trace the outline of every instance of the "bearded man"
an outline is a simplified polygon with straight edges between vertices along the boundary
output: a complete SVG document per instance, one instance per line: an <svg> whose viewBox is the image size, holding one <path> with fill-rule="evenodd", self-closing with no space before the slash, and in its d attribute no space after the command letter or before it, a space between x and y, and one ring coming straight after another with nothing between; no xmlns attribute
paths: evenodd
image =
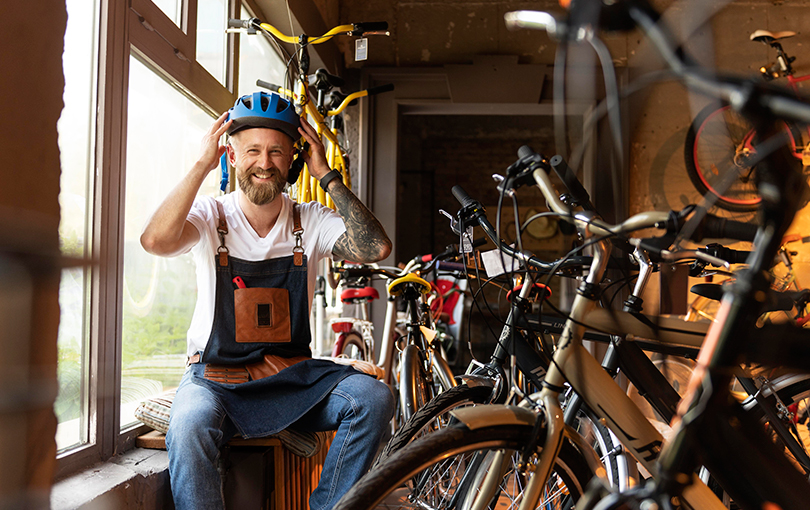
<svg viewBox="0 0 810 510"><path fill-rule="evenodd" d="M188 365L173 402L167 441L172 492L177 509L224 509L221 474L217 468L221 447L236 434L249 438L270 435L288 427L310 431L337 430L318 485L310 497L311 510L329 509L368 470L393 410L393 396L386 385L350 367L311 357L309 319L319 260L325 257L371 263L387 257L392 246L377 218L343 185L338 173L328 167L323 146L311 125L297 117L292 105L278 94L258 92L239 98L233 107L217 119L204 137L200 157L147 223L140 242L149 253L171 257L192 251L197 267L198 300L187 336ZM315 203L297 204L282 191L297 177L291 174L296 142L302 137L312 150L297 152L334 202L337 212ZM197 195L202 183L225 153L237 176L239 189L216 199ZM230 136L226 147L219 143L224 133Z"/></svg>

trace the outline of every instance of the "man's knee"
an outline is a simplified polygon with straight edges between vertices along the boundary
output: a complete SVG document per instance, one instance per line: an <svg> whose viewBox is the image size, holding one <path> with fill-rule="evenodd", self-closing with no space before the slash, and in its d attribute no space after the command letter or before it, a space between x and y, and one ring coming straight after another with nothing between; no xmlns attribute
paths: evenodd
<svg viewBox="0 0 810 510"><path fill-rule="evenodd" d="M210 454L219 447L223 436L223 428L225 417L219 406L212 399L183 398L178 394L172 406L169 429L166 436L167 449L180 448L201 448Z"/></svg>
<svg viewBox="0 0 810 510"><path fill-rule="evenodd" d="M366 413L375 419L383 422L391 419L394 412L395 400L390 388L386 384L367 376L360 376L364 379L360 390L359 399Z"/></svg>

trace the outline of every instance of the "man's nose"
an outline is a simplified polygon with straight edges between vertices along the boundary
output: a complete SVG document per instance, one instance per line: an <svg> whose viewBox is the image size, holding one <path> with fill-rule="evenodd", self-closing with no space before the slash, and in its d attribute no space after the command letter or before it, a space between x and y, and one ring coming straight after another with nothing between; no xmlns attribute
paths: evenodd
<svg viewBox="0 0 810 510"><path fill-rule="evenodd" d="M262 151L260 154L259 159L259 164L263 169L267 169L268 168L272 165L271 160L272 159L270 154L271 153Z"/></svg>

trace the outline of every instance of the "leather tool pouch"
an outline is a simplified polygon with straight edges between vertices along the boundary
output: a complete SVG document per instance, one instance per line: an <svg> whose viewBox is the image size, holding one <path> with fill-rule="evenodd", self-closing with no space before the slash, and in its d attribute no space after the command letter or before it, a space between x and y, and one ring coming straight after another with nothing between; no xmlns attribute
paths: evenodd
<svg viewBox="0 0 810 510"><path fill-rule="evenodd" d="M250 376L248 371L244 365L227 365L205 364L204 379L225 384L239 384L250 381Z"/></svg>
<svg viewBox="0 0 810 510"><path fill-rule="evenodd" d="M206 364L204 374L205 379L225 384L239 384L253 380L258 380L276 374L282 370L310 358L307 356L300 356L288 358L272 355L265 355L263 360L259 362L246 365L228 365Z"/></svg>
<svg viewBox="0 0 810 510"><path fill-rule="evenodd" d="M289 301L289 292L286 288L242 288L234 290L235 332L235 340L239 343L291 343L291 331Z"/></svg>
<svg viewBox="0 0 810 510"><path fill-rule="evenodd" d="M290 358L286 358L274 355L265 355L263 361L246 365L246 369L249 373L252 380L258 380L276 374L282 370L309 358L308 356L299 356Z"/></svg>

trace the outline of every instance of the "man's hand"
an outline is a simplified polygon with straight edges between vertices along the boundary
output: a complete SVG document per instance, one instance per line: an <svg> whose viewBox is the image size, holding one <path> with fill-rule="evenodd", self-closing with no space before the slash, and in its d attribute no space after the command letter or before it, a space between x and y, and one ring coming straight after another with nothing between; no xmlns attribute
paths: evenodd
<svg viewBox="0 0 810 510"><path fill-rule="evenodd" d="M219 143L222 136L230 126L232 124L232 120L225 121L229 111L226 111L213 123L202 139L200 156L198 160L199 165L209 171L216 168L222 155L226 150L226 146Z"/></svg>
<svg viewBox="0 0 810 510"><path fill-rule="evenodd" d="M311 176L319 180L331 171L326 158L324 145L318 136L316 130L302 116L301 121L301 125L298 129L301 134L309 144L311 149L311 155L306 152L302 152L302 156L307 166Z"/></svg>
<svg viewBox="0 0 810 510"><path fill-rule="evenodd" d="M174 256L186 252L200 240L200 233L187 219L195 197L206 177L218 166L219 160L227 148L218 142L232 122L225 122L227 111L216 120L203 137L200 156L185 178L181 180L157 209L146 225L140 239L142 245L148 253L161 256Z"/></svg>

